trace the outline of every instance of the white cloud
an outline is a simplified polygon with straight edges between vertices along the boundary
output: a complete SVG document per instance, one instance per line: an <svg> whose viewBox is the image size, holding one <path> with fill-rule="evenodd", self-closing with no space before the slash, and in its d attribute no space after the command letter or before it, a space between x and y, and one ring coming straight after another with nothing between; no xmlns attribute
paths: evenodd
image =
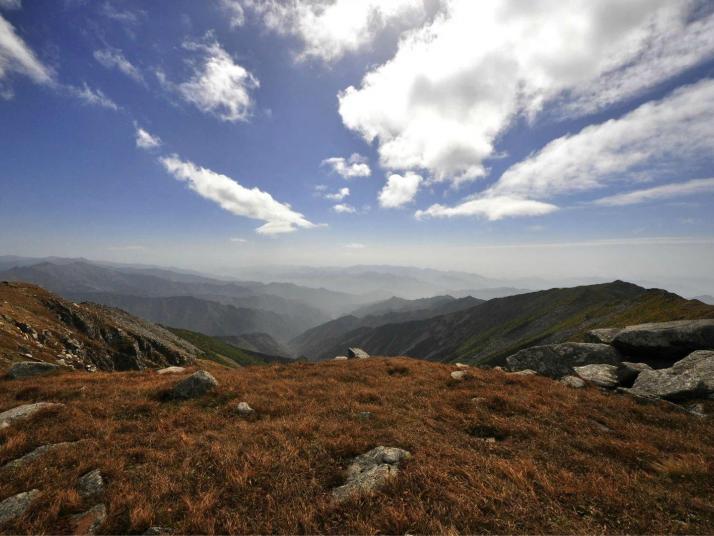
<svg viewBox="0 0 714 536"><path fill-rule="evenodd" d="M326 199L336 201L341 201L350 195L350 191L348 187L343 187L338 192L330 194L325 194L324 197Z"/></svg>
<svg viewBox="0 0 714 536"><path fill-rule="evenodd" d="M642 203L656 200L687 196L702 193L714 192L714 178L688 180L685 182L668 184L614 195L596 200L595 204L610 206L621 206Z"/></svg>
<svg viewBox="0 0 714 536"><path fill-rule="evenodd" d="M150 150L159 147L162 143L160 138L151 134L145 130L140 127L135 123L136 135L136 146L141 149Z"/></svg>
<svg viewBox="0 0 714 536"><path fill-rule="evenodd" d="M43 64L20 36L16 32L14 27L4 18L0 14L0 93L9 99L13 94L10 86L5 86L3 81L9 76L14 73L26 76L36 83L49 85L53 83L53 71ZM19 7L19 4L10 3L2 7Z"/></svg>
<svg viewBox="0 0 714 536"><path fill-rule="evenodd" d="M282 0L244 0L244 4L258 14L268 28L278 33L296 35L302 42L302 50L297 56L298 60L315 58L328 62L335 61L348 53L357 51L366 47L386 28L395 27L402 29L412 27L425 19L426 12L423 0L338 0L330 1L296 0L289 2Z"/></svg>
<svg viewBox="0 0 714 536"><path fill-rule="evenodd" d="M119 110L118 105L100 90L91 88L85 83L83 83L82 87L72 86L65 86L69 94L79 99L84 103L92 106L96 106L110 109L115 111Z"/></svg>
<svg viewBox="0 0 714 536"><path fill-rule="evenodd" d="M185 100L203 112L210 113L224 121L232 122L249 121L254 104L251 92L260 86L259 80L243 67L235 62L231 56L215 40L207 43L187 42L182 46L186 49L199 54L200 58L198 62L193 64L194 74L188 81L175 85L168 81L162 71L157 72L157 77L164 86L177 92Z"/></svg>
<svg viewBox="0 0 714 536"><path fill-rule="evenodd" d="M6 9L10 10L19 9L22 7L21 0L0 0L0 9Z"/></svg>
<svg viewBox="0 0 714 536"><path fill-rule="evenodd" d="M387 182L379 194L378 198L380 205L385 208L395 208L400 207L412 201L415 197L420 185L423 180L422 176L409 172L403 175L393 174L389 176Z"/></svg>
<svg viewBox="0 0 714 536"><path fill-rule="evenodd" d="M176 154L168 157L163 157L159 159L164 168L178 180L187 182L190 188L201 196L215 202L222 208L236 215L265 221L265 224L257 228L257 233L268 235L293 232L300 228L307 229L317 227L301 214L295 211L288 205L277 201L268 193L262 191L256 187L250 189L245 187L228 177L205 168L197 166L191 162L180 160Z"/></svg>
<svg viewBox="0 0 714 536"><path fill-rule="evenodd" d="M356 208L348 204L344 203L333 205L332 210L339 214L354 214L357 212Z"/></svg>
<svg viewBox="0 0 714 536"><path fill-rule="evenodd" d="M115 68L132 79L137 82L143 82L143 77L136 67L124 57L121 51L114 49L104 49L102 50L96 50L93 55L96 60L103 66L108 69Z"/></svg>
<svg viewBox="0 0 714 536"><path fill-rule="evenodd" d="M495 144L501 135L521 116L532 120L545 109L583 113L632 96L714 55L714 12L696 9L698 3L687 0L575 0L571 1L553 0L525 3L520 0L443 0L444 9L431 23L403 35L395 57L366 74L359 87L349 87L339 95L339 110L344 124L370 142L377 141L381 164L390 170L428 170L434 179L458 184L488 175L488 159L496 156Z"/></svg>
<svg viewBox="0 0 714 536"><path fill-rule="evenodd" d="M239 0L219 0L219 5L228 16L231 28L237 28L242 26L245 22L245 15L244 10Z"/></svg>
<svg viewBox="0 0 714 536"><path fill-rule="evenodd" d="M362 243L348 243L343 246L343 247L347 249L354 249L352 250L359 249L364 249L368 246Z"/></svg>
<svg viewBox="0 0 714 536"><path fill-rule="evenodd" d="M594 189L611 182L641 179L645 170L647 179L652 180L680 173L685 168L711 164L714 159L714 80L705 80L696 84L683 87L661 100L647 103L620 118L589 126L574 135L558 138L533 155L509 168L489 190L487 194L534 198L547 198L555 195Z"/></svg>
<svg viewBox="0 0 714 536"><path fill-rule="evenodd" d="M330 167L332 171L338 174L348 180L352 178L363 177L368 177L371 173L367 158L354 152L348 159L341 157L333 157L326 159L321 162L321 166L326 166Z"/></svg>
<svg viewBox="0 0 714 536"><path fill-rule="evenodd" d="M491 221L499 220L506 217L531 216L545 215L558 209L555 205L532 200L515 198L504 196L496 196L471 199L452 207L435 204L425 210L420 210L415 213L416 219L435 218L447 218L472 216L485 218Z"/></svg>
<svg viewBox="0 0 714 536"><path fill-rule="evenodd" d="M116 22L129 26L135 26L141 21L139 20L147 14L143 11L121 10L112 3L108 1L101 6L100 12L102 15Z"/></svg>

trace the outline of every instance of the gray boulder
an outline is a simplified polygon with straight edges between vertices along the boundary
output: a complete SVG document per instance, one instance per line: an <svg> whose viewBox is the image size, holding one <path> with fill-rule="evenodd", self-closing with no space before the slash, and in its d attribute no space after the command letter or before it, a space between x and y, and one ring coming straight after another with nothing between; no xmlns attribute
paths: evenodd
<svg viewBox="0 0 714 536"><path fill-rule="evenodd" d="M531 369L525 369L510 373L516 375L528 376L531 375L535 375L539 374L535 371Z"/></svg>
<svg viewBox="0 0 714 536"><path fill-rule="evenodd" d="M618 366L605 364L592 364L573 368L575 372L582 380L604 388L614 388L619 386L621 380L619 373L620 368Z"/></svg>
<svg viewBox="0 0 714 536"><path fill-rule="evenodd" d="M460 371L454 371L450 373L451 378L457 381L461 381L465 380L468 376L468 373L464 371L458 370Z"/></svg>
<svg viewBox="0 0 714 536"><path fill-rule="evenodd" d="M639 356L651 363L668 365L696 350L714 349L714 318L704 320L686 320L657 323L652 323L629 326L623 329L614 337L612 344L628 355Z"/></svg>
<svg viewBox="0 0 714 536"><path fill-rule="evenodd" d="M181 399L188 399L201 396L215 389L218 385L217 380L207 371L201 370L184 379L173 387L173 397Z"/></svg>
<svg viewBox="0 0 714 536"><path fill-rule="evenodd" d="M2 467L4 469L15 469L21 467L30 462L42 456L47 453L72 445L76 445L77 442L62 442L60 443L44 445L37 448L25 455L9 462Z"/></svg>
<svg viewBox="0 0 714 536"><path fill-rule="evenodd" d="M238 404L236 411L240 416L245 417L249 417L255 415L255 411L247 402L243 401Z"/></svg>
<svg viewBox="0 0 714 536"><path fill-rule="evenodd" d="M95 535L107 518L107 511L104 504L98 504L89 510L71 517L72 533L78 535Z"/></svg>
<svg viewBox="0 0 714 536"><path fill-rule="evenodd" d="M29 491L20 493L5 499L0 504L0 526L21 516L28 510L33 501L40 493L38 489L34 489Z"/></svg>
<svg viewBox="0 0 714 536"><path fill-rule="evenodd" d="M65 405L58 403L39 402L37 403L22 405L0 413L0 429L5 428L17 421L23 419L28 418L42 410L61 407Z"/></svg>
<svg viewBox="0 0 714 536"><path fill-rule="evenodd" d="M102 495L104 492L105 487L103 478L99 469L94 470L89 472L80 477L77 484L77 488L79 495L83 498L87 498L96 497Z"/></svg>
<svg viewBox="0 0 714 536"><path fill-rule="evenodd" d="M645 363L626 362L622 362L619 374L620 372L621 383L624 385L632 385L632 384L642 371L648 370L652 370L652 367Z"/></svg>
<svg viewBox="0 0 714 536"><path fill-rule="evenodd" d="M61 369L58 365L50 363L38 361L25 361L21 362L15 363L9 368L9 377L12 379L18 379L31 377L51 373Z"/></svg>
<svg viewBox="0 0 714 536"><path fill-rule="evenodd" d="M632 394L645 397L656 397L668 400L684 400L714 395L714 351L696 351L667 369L651 370L645 370L640 373L630 390Z"/></svg>
<svg viewBox="0 0 714 536"><path fill-rule="evenodd" d="M354 348L349 348L347 352L347 357L351 359L354 358L367 358L371 356L368 353L363 350L359 348L353 347Z"/></svg>
<svg viewBox="0 0 714 536"><path fill-rule="evenodd" d="M621 330L620 328L603 328L592 330L586 333L586 342L605 344L611 344L614 338Z"/></svg>
<svg viewBox="0 0 714 536"><path fill-rule="evenodd" d="M397 474L400 465L403 461L411 456L409 452L400 448L379 446L353 459L346 472L346 483L333 490L333 497L340 502L356 494L368 493L377 489Z"/></svg>
<svg viewBox="0 0 714 536"><path fill-rule="evenodd" d="M579 377L573 375L569 375L563 377L560 381L564 384L572 388L578 389L585 387L585 381Z"/></svg>
<svg viewBox="0 0 714 536"><path fill-rule="evenodd" d="M574 367L592 364L605 364L618 365L621 361L621 356L613 347L605 344L589 343L571 343L566 343L531 347L522 350L508 357L507 362L510 370L515 371L530 369L540 374L557 379L567 375L573 375Z"/></svg>

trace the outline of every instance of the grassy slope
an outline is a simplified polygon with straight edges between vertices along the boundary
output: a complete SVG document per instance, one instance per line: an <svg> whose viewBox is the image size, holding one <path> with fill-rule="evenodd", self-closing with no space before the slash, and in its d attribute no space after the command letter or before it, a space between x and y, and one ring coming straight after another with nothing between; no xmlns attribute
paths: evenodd
<svg viewBox="0 0 714 536"><path fill-rule="evenodd" d="M573 390L546 378L513 376L491 370L474 370L471 381L452 382L447 365L411 359L375 359L245 368L238 371L209 365L221 385L216 392L191 402L166 402L161 395L181 378L161 376L151 372L115 373L75 373L4 382L0 391L0 411L33 401L64 402L66 407L38 414L29 423L0 430L0 465L46 443L84 440L75 447L53 453L0 479L0 499L35 487L43 493L24 517L1 529L8 533L68 533L70 516L95 504L82 501L74 489L78 476L99 467L108 483L105 499L109 516L102 533L141 533L151 526L171 527L175 533L608 533L714 533L714 428L708 420L593 389ZM409 449L413 455L396 478L377 494L335 505L329 490L342 483L348 459L381 444ZM259 412L257 421L235 417L234 407L244 399ZM495 444L484 443L478 435L503 437ZM362 410L374 413L371 420L357 418Z"/></svg>
<svg viewBox="0 0 714 536"><path fill-rule="evenodd" d="M166 328L176 335L186 340L204 352L206 359L231 367L251 365L266 364L265 360L261 359L257 353L241 349L214 337L213 337L189 330L176 328Z"/></svg>

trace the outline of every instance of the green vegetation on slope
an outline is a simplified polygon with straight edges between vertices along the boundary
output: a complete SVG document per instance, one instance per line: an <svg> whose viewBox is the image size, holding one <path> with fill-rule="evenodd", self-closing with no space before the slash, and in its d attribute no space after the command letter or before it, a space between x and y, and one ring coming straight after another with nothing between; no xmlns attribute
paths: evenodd
<svg viewBox="0 0 714 536"><path fill-rule="evenodd" d="M239 348L216 338L196 332L184 329L166 327L173 333L191 343L205 353L205 357L210 360L229 367L264 364L269 363L260 354Z"/></svg>

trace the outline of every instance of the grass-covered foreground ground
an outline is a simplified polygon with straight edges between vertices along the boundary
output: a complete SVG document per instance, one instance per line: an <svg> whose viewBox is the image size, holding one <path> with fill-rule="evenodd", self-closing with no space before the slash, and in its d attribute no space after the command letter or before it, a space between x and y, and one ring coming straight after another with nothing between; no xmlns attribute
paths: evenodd
<svg viewBox="0 0 714 536"><path fill-rule="evenodd" d="M72 447L54 450L18 469L0 469L0 499L35 488L41 491L28 513L1 529L7 533L69 533L71 516L92 507L75 490L78 477L97 468L105 477L108 517L100 533L141 533L151 526L169 527L176 533L654 533L714 533L714 428L710 421L660 405L643 405L623 395L606 394L592 388L575 390L545 378L471 369L471 379L459 383L450 378L451 366L414 360L374 358L354 361L262 366L230 369L203 362L221 384L215 392L190 401L167 400L165 392L185 375L159 375L154 372L112 373L68 373L22 380L0 380L0 412L28 402L60 402L66 404L0 430L0 466L46 444L77 441ZM380 445L405 448L413 454L395 478L379 492L337 504L329 492L344 482L344 470L351 458ZM240 418L234 408L244 400L257 411L257 418Z"/></svg>

